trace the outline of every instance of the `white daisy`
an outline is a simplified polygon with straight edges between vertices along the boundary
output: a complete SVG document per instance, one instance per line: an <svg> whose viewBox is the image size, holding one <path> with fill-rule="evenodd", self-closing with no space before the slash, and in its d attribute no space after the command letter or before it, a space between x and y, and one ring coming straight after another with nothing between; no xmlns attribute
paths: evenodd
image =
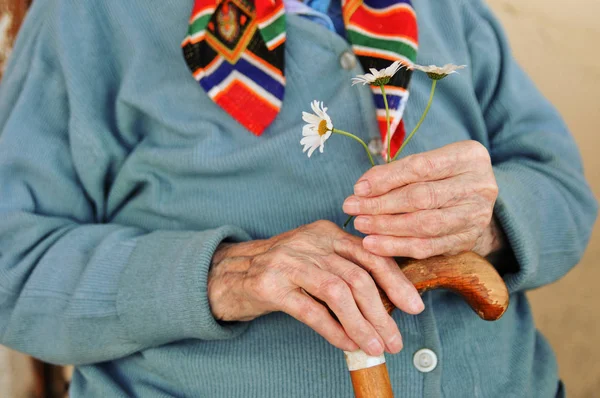
<svg viewBox="0 0 600 398"><path fill-rule="evenodd" d="M333 125L331 119L327 113L327 108L323 107L323 103L315 100L310 104L314 114L303 112L303 119L307 124L303 126L302 138L299 144L304 145L303 152L308 151L308 157L310 158L313 152L319 147L321 153L323 153L325 141L332 135Z"/></svg>
<svg viewBox="0 0 600 398"><path fill-rule="evenodd" d="M447 64L441 67L433 65L425 66L414 64L410 69L415 69L423 72L427 74L431 79L436 80L440 80L451 74L457 73L457 70L464 69L467 65L461 65Z"/></svg>
<svg viewBox="0 0 600 398"><path fill-rule="evenodd" d="M367 85L368 84L378 86L385 85L389 83L389 81L401 67L404 67L400 61L396 61L388 67L380 70L373 69L375 68L370 68L370 73L362 75L358 75L352 79L352 86L359 84Z"/></svg>

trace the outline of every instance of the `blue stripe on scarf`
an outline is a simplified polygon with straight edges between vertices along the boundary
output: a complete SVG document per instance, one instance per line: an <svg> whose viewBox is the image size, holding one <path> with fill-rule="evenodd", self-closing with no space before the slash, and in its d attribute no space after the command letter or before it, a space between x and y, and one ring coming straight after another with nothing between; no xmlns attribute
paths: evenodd
<svg viewBox="0 0 600 398"><path fill-rule="evenodd" d="M396 110L399 106L401 100L403 96L393 95L389 94L391 93L386 93L388 103L390 110ZM377 109L385 109L385 105L384 103L383 96L380 94L375 94L374 92L374 98Z"/></svg>
<svg viewBox="0 0 600 398"><path fill-rule="evenodd" d="M398 4L406 4L411 6L412 8L412 4L410 0L363 0L364 4L371 8L377 9L381 9L389 7Z"/></svg>
<svg viewBox="0 0 600 398"><path fill-rule="evenodd" d="M236 64L232 65L225 61L211 74L200 79L200 84L207 92L227 78L233 70L235 70L244 75L280 100L283 100L284 94L284 86L279 82L241 57Z"/></svg>

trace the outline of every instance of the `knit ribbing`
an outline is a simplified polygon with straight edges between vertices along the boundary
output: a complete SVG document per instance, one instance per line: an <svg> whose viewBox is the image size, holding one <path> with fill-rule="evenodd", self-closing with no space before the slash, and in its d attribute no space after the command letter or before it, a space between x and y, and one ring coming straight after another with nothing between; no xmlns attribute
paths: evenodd
<svg viewBox="0 0 600 398"><path fill-rule="evenodd" d="M224 239L235 241L268 237L323 218L343 224L342 203L370 164L360 144L337 135L328 140L323 154L315 153L309 160L301 150L302 113L314 99L324 101L336 127L356 133L367 142L379 135L370 88L350 86L350 77L363 72L358 64L345 70L339 58L351 48L339 35L298 16L289 16L286 47L286 96L279 115L261 137L254 137L212 102L191 77L179 49L193 1L166 0L149 5L142 0L91 2L35 1L0 89L0 343L50 361L78 364L70 394L75 397L346 397L352 394L343 354L306 326L287 315L275 312L245 324L220 324L212 318L206 294L207 273L215 247ZM489 148L500 189L496 215L505 232L517 263L505 277L511 291L511 304L500 322L482 322L461 298L447 292L432 292L425 295L426 310L419 317L394 312L406 347L400 354L386 356L394 391L398 397L553 396L558 385L557 366L551 349L537 331L523 290L559 279L579 260L596 214L596 203L584 180L575 144L558 116L513 61L501 30L481 0L414 2L421 29L418 64L467 63L469 68L440 82L430 114L404 155L472 138ZM414 74L405 120L408 129L415 125L427 101L431 82L424 74ZM424 347L437 354L438 365L430 374L421 373L413 364L413 354Z"/></svg>

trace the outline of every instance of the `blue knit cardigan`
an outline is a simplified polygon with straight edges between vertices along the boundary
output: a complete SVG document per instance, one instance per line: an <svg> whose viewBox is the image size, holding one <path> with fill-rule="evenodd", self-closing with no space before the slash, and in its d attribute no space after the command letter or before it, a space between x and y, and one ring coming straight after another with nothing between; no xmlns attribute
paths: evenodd
<svg viewBox="0 0 600 398"><path fill-rule="evenodd" d="M192 78L180 50L193 0L109 0L103 1L37 0L27 18L0 88L0 343L50 362L77 365L71 389L72 397L347 397L353 394L342 354L305 325L280 312L246 323L221 324L212 317L206 296L207 272L214 249L222 240L237 241L269 237L321 218L343 223L341 204L369 163L360 145L337 135L328 140L324 155L317 153L309 160L301 150L301 113L313 99L324 100L338 126L369 140L378 136L373 99L368 87L350 87L350 78L363 70L342 68L339 57L350 48L342 37L298 16L289 16L286 52L287 90L280 115L261 137L253 136L215 105ZM441 82L430 114L416 138L407 147L407 154L429 150L460 140L476 139L489 149L500 191L495 213L509 241L511 254L502 263L512 303L500 322L483 322L459 297L438 290L424 295L426 310L418 316L395 313L406 346L400 354L387 357L392 383L398 397L551 397L558 393L557 363L548 342L536 331L525 291L557 280L580 260L596 216L596 202L585 181L576 145L560 117L514 62L499 24L481 0L415 0L420 27L419 64L465 63L469 68ZM424 74L415 74L405 120L409 129L416 124L428 97L430 83ZM421 373L413 365L413 353L422 348L434 350L440 362L432 373Z"/></svg>

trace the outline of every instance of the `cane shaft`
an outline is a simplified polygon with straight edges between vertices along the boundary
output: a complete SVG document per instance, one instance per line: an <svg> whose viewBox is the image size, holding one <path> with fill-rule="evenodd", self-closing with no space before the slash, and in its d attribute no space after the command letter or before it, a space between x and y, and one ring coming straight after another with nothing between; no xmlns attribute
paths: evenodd
<svg viewBox="0 0 600 398"><path fill-rule="evenodd" d="M508 291L502 279L493 266L483 258L473 253L464 253L456 256L439 256L424 260L408 260L400 261L399 265L405 275L417 289L421 293L429 290L440 289L447 289L460 295L482 319L491 321L499 319L505 311L509 303ZM385 363L355 371L348 362L353 386L356 398L394 398L387 368ZM395 307L380 288L381 300L390 314Z"/></svg>
<svg viewBox="0 0 600 398"><path fill-rule="evenodd" d="M392 398L394 397L386 364L384 363L379 365L360 370L350 371L350 374L356 398Z"/></svg>

